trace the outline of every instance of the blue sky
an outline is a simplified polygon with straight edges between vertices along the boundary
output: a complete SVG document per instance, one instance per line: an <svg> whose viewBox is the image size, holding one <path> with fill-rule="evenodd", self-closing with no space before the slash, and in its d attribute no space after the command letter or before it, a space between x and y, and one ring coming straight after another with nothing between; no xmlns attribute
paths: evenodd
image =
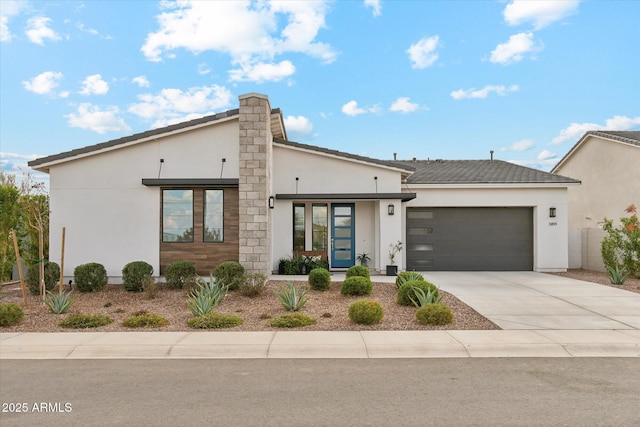
<svg viewBox="0 0 640 427"><path fill-rule="evenodd" d="M323 1L306 2L246 1L0 1L0 168L19 174L29 160L237 107L237 96L249 92L267 93L273 107L281 107L291 140L383 159L409 158L486 159L492 149L498 158L548 171L587 130L640 130L640 2L634 1Z"/></svg>

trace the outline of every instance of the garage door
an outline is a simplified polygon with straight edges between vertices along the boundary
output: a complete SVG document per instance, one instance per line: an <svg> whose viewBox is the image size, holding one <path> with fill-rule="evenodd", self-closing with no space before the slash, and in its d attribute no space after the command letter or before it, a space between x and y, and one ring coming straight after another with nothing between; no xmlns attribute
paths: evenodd
<svg viewBox="0 0 640 427"><path fill-rule="evenodd" d="M407 269L418 271L438 270L443 271L531 271L533 267L533 208L407 208Z"/></svg>

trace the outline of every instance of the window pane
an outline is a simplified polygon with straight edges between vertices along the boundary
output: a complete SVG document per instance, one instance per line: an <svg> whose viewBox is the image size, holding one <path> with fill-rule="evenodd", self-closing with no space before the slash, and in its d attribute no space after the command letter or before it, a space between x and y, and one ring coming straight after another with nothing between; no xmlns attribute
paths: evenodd
<svg viewBox="0 0 640 427"><path fill-rule="evenodd" d="M327 249L328 232L327 205L313 205L312 210L313 221L312 238L312 250L321 250L326 251Z"/></svg>
<svg viewBox="0 0 640 427"><path fill-rule="evenodd" d="M223 242L223 217L224 219L223 210L223 190L205 190L204 205L204 242Z"/></svg>
<svg viewBox="0 0 640 427"><path fill-rule="evenodd" d="M193 194L192 190L163 190L163 202L162 211L163 225L163 242L193 242Z"/></svg>
<svg viewBox="0 0 640 427"><path fill-rule="evenodd" d="M296 250L305 250L305 205L294 205L294 216L293 249Z"/></svg>

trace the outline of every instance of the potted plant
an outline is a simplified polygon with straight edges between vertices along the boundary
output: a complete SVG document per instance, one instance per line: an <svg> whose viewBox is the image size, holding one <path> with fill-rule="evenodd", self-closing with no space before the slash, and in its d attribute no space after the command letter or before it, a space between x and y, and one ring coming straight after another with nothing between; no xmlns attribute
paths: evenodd
<svg viewBox="0 0 640 427"><path fill-rule="evenodd" d="M398 241L394 244L389 244L389 255L390 265L386 265L386 276L396 276L397 274L398 268L395 264L395 257L402 249L402 242Z"/></svg>
<svg viewBox="0 0 640 427"><path fill-rule="evenodd" d="M361 265L367 267L368 265L368 260L370 260L370 259L369 255L365 252L362 253L357 255L356 259L357 258Z"/></svg>

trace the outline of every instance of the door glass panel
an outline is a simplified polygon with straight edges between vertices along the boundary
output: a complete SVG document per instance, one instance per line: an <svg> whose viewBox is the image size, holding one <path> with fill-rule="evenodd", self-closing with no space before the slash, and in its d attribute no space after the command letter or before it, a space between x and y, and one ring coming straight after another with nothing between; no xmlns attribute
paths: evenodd
<svg viewBox="0 0 640 427"><path fill-rule="evenodd" d="M334 210L334 215L337 216L351 216L351 207L347 206L344 206L340 207L335 207Z"/></svg>
<svg viewBox="0 0 640 427"><path fill-rule="evenodd" d="M335 217L334 220L335 226L340 227L338 226L346 227L350 227L351 225L351 218L349 217Z"/></svg>
<svg viewBox="0 0 640 427"><path fill-rule="evenodd" d="M335 248L338 249L351 249L351 240L349 239L338 239L340 240L335 240L334 245Z"/></svg>
<svg viewBox="0 0 640 427"><path fill-rule="evenodd" d="M339 238L350 238L351 236L351 232L352 232L351 228L336 228L334 231L334 237Z"/></svg>
<svg viewBox="0 0 640 427"><path fill-rule="evenodd" d="M338 260L350 260L352 255L350 250L346 250L342 251L336 251L335 254L335 259Z"/></svg>

